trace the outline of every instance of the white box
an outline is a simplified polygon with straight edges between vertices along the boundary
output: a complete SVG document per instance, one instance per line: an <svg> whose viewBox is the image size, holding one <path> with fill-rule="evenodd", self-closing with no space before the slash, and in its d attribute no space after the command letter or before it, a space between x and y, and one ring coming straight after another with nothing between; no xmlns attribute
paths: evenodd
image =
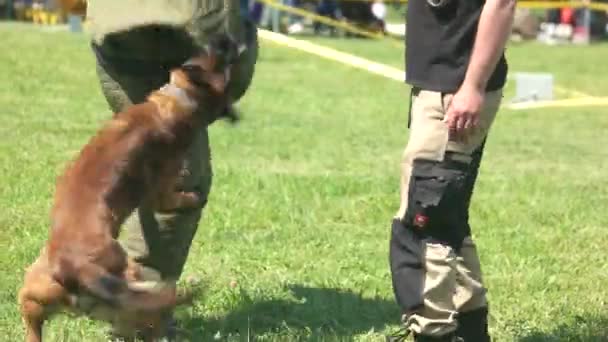
<svg viewBox="0 0 608 342"><path fill-rule="evenodd" d="M553 100L553 86L554 78L552 74L544 73L529 73L519 72L514 74L515 83L516 89L515 102L542 101L549 101Z"/></svg>

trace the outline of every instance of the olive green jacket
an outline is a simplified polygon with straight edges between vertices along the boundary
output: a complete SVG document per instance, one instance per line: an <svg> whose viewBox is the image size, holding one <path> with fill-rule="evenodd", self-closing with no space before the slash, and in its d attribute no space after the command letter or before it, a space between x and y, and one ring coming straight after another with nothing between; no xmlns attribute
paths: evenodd
<svg viewBox="0 0 608 342"><path fill-rule="evenodd" d="M235 102L242 97L251 83L258 55L257 31L255 25L240 15L239 0L89 0L87 6L87 15L88 29L93 41L108 60L115 67L122 65L130 73L146 63L152 67L144 70L155 70L157 65L181 62L203 48L212 34L228 32L239 44L243 44L248 47L239 58L232 71L233 76L228 90Z"/></svg>
<svg viewBox="0 0 608 342"><path fill-rule="evenodd" d="M244 34L243 21L240 17L239 0L89 0L87 8L87 19L94 41L100 45L106 34L127 30L139 26L144 26L148 24L159 24L185 29L194 39L196 44L202 46L209 34L219 32L225 29L241 42L245 40Z"/></svg>

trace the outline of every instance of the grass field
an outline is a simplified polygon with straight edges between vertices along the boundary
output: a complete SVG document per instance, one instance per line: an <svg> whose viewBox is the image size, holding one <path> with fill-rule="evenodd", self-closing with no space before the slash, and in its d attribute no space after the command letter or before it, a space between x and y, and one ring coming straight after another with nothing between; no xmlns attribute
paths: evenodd
<svg viewBox="0 0 608 342"><path fill-rule="evenodd" d="M390 220L398 205L399 158L407 139L408 88L402 84L263 42L253 86L240 106L245 118L236 128L220 122L210 128L214 168L214 186L183 277L201 277L209 287L193 308L179 310L180 326L189 332L193 341L209 341L219 336L237 341L249 335L256 341L383 341L383 334L398 327L399 314L392 295L387 257ZM471 212L491 304L491 331L496 341L608 341L608 245L606 205L608 198L608 107L501 111L489 139ZM25 266L34 259L47 234L49 210L55 176L109 114L95 77L93 59L84 36L60 32L45 32L33 27L1 24L0 120L0 341L21 341L23 334L15 299ZM508 47L511 71L552 71L559 85L599 96L608 92L608 45L585 47L548 47L532 43ZM50 341L103 341L105 326L88 320L63 317L52 321L45 332ZM402 68L404 52L386 44L363 40L321 41L319 42Z"/></svg>

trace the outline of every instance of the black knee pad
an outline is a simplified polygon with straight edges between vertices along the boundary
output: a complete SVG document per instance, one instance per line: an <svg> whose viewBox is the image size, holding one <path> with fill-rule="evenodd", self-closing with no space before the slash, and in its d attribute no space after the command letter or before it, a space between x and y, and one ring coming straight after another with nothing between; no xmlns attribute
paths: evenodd
<svg viewBox="0 0 608 342"><path fill-rule="evenodd" d="M424 305L423 299L424 279L424 242L419 234L413 230L406 227L401 220L394 219L392 225L389 252L389 258L393 289L396 301L404 313L408 313L413 312Z"/></svg>

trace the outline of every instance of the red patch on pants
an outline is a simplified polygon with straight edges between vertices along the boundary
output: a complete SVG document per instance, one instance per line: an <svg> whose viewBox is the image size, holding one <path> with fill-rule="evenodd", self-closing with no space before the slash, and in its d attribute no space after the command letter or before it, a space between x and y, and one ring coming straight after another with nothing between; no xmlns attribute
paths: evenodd
<svg viewBox="0 0 608 342"><path fill-rule="evenodd" d="M413 225L419 228L423 228L427 225L429 218L427 218L429 217L419 213L415 215Z"/></svg>

